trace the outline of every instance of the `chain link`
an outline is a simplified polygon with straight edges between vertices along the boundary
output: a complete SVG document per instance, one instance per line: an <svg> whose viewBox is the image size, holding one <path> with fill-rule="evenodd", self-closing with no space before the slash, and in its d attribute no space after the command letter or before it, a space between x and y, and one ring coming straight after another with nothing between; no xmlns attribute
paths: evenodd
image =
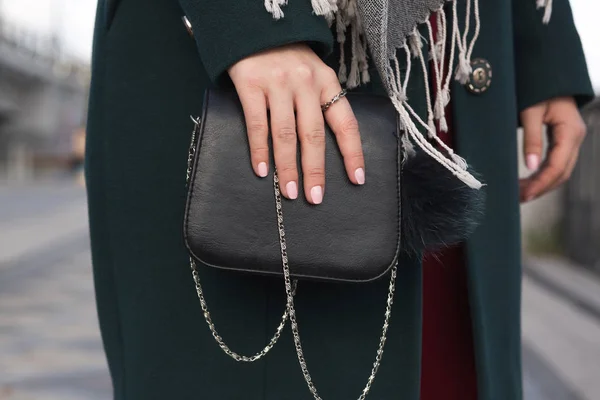
<svg viewBox="0 0 600 400"><path fill-rule="evenodd" d="M194 124L194 128L192 134L191 142L188 151L187 167L186 174L186 185L188 185L191 177L192 168L193 166L193 162L196 150L196 138L200 128L201 123L201 119L199 117L196 119L190 117Z"/></svg>
<svg viewBox="0 0 600 400"><path fill-rule="evenodd" d="M279 339L288 319L288 315L287 307L283 314L279 326L278 326L274 335L263 349L257 353L251 356L247 356L241 355L230 349L230 348L219 334L212 320L204 295L195 261L190 256L190 264L198 298L203 312L204 317L208 325L213 337L223 352L236 361L241 362L254 362L265 356L274 346ZM291 289L295 292L295 286Z"/></svg>
<svg viewBox="0 0 600 400"><path fill-rule="evenodd" d="M201 284L197 266L193 258L190 255L189 260L197 294L205 320L208 325L213 337L225 354L226 354L236 361L241 362L254 362L265 356L274 346L279 339L288 319L288 313L287 306L282 316L281 321L275 333L269 342L263 349L252 356L247 356L241 355L234 351L227 345L219 334L212 320ZM193 162L196 150L196 139L199 133L201 122L200 118L195 119L190 117L195 124L188 153L186 177L186 184L189 184L193 166ZM295 295L296 289L296 281L291 289Z"/></svg>
<svg viewBox="0 0 600 400"><path fill-rule="evenodd" d="M298 360L306 383L315 400L322 400L309 372L302 348L294 301L297 288L297 281L292 281L288 259L281 195L277 170L274 173L273 183L275 198L278 230L280 242L282 265L286 295L286 307L279 324L274 335L268 343L261 351L250 357L241 355L230 349L218 332L211 318L207 303L204 296L197 267L195 261L190 256L190 264L198 298L206 321L214 339L222 350L235 361L242 362L253 362L263 357L272 349L279 339L288 319L290 320L293 339ZM398 264L396 263L391 270L384 320L378 348L371 372L366 384L358 400L365 400L374 381L382 360L390 321L394 297ZM195 142L201 121L192 119L196 125L194 131L188 157L187 180L189 182L192 166L192 162L196 149Z"/></svg>
<svg viewBox="0 0 600 400"><path fill-rule="evenodd" d="M275 169L274 176L274 188L276 204L276 208L284 279L287 298L287 309L289 316L296 351L302 372L307 385L315 400L323 400L320 396L309 372L302 348L299 330L294 303L294 295L291 280L288 259L282 206L282 202L277 171ZM392 309L397 271L397 263L392 267L386 306L385 317L379 344L372 370L367 382L358 400L364 400L368 394L378 371L382 358Z"/></svg>

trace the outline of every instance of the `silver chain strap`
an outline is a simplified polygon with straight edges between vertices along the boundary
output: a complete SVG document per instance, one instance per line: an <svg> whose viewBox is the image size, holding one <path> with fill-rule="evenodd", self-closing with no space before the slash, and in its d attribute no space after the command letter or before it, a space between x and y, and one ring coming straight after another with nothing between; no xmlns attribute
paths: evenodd
<svg viewBox="0 0 600 400"><path fill-rule="evenodd" d="M265 347L260 351L252 356L247 356L241 355L234 351L227 345L219 334L212 320L204 295L197 267L194 259L190 256L189 258L190 266L195 284L196 290L204 317L208 325L213 337L223 351L234 360L240 362L254 362L265 356L274 346L279 339L288 319L288 313L287 306L282 316L281 321L274 335ZM188 154L186 177L186 183L189 183L191 176L194 158L196 150L196 137L199 131L201 122L200 118L197 119L191 118L195 125L193 132ZM292 290L295 295L297 282L294 282Z"/></svg>
<svg viewBox="0 0 600 400"><path fill-rule="evenodd" d="M201 285L198 271L195 261L190 256L190 264L197 293L204 316L213 337L224 352L233 359L239 362L253 362L265 356L276 344L289 318L296 352L305 381L315 400L322 400L318 393L317 389L309 372L302 348L294 303L297 286L297 281L292 281L289 267L282 206L282 201L277 171L275 169L273 183L276 206L276 210L286 297L286 308L276 332L269 342L261 351L250 357L240 355L230 349L218 333L210 315ZM380 338L379 345L370 375L364 388L357 400L365 400L372 386L382 360L391 315L394 296L398 264L396 263L391 270L384 321ZM196 125L193 134L188 158L187 181L189 182L195 150L195 140L201 121L192 119Z"/></svg>
<svg viewBox="0 0 600 400"><path fill-rule="evenodd" d="M288 319L288 312L287 307L284 313L274 335L263 349L254 355L252 356L247 356L241 355L230 349L230 348L224 341L217 331L210 314L207 303L205 299L200 281L199 275L195 261L190 256L190 264L197 293L203 313L205 319L208 325L213 337L225 354L226 354L236 361L241 362L255 362L267 354L274 346L279 339ZM291 289L295 292L295 286Z"/></svg>

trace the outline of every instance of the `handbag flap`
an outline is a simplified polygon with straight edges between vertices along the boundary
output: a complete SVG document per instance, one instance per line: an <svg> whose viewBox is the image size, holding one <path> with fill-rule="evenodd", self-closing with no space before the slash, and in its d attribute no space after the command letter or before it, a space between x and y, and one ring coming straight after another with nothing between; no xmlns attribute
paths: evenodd
<svg viewBox="0 0 600 400"><path fill-rule="evenodd" d="M358 282L369 281L384 275L397 262L400 245L400 159L397 115L390 101L384 97L349 93L348 98L358 121L365 159L366 184L361 186L353 185L348 179L341 154L332 131L326 126L326 180L323 203L315 206L305 201L301 178L298 199L293 201L282 198L285 230L291 275L296 278ZM273 185L273 155L268 178L257 178L251 167L247 134L241 105L235 93L212 90L206 93L202 118L197 128L197 138L194 162L189 184L184 226L184 238L191 255L206 265L224 269L278 275L282 275L282 262Z"/></svg>

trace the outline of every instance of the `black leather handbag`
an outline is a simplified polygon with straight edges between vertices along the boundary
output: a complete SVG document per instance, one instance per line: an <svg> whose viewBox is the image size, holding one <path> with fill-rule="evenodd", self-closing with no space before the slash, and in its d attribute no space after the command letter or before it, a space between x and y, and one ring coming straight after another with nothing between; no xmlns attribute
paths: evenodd
<svg viewBox="0 0 600 400"><path fill-rule="evenodd" d="M481 212L482 191L470 189L427 155L418 153L404 160L397 114L388 98L350 93L348 97L359 124L368 178L366 185L356 186L348 180L343 161L333 134L326 129L326 179L327 195L322 204L315 206L308 203L301 194L293 202L281 197L275 166L270 167L271 179L259 178L252 172L243 112L239 100L234 93L212 90L207 92L201 117L196 120L188 160L188 193L184 224L184 239L191 256L190 262L204 316L216 340L225 353L239 361L254 361L262 357L272 348L289 318L302 371L314 399L320 399L310 377L302 351L294 307L295 281L305 279L315 279L335 282L369 282L388 274L390 280L387 304L379 350L363 395L367 394L377 371L383 351L392 304L399 256L402 251L417 253L429 246L452 243L463 239L474 227ZM197 262L204 266L250 273L282 276L287 294L287 302L281 323L274 336L264 349L252 356L241 356L230 349L223 341L212 322L200 282L200 273Z"/></svg>

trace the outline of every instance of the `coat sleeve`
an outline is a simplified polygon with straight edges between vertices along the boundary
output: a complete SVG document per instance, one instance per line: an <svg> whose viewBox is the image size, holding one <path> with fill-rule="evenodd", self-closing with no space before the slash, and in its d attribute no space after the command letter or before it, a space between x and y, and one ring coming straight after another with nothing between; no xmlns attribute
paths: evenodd
<svg viewBox="0 0 600 400"><path fill-rule="evenodd" d="M263 0L179 0L181 7L192 25L201 60L212 81L219 82L223 78L227 69L241 59L263 50L291 43L304 42L309 44L322 58L331 52L333 45L333 36L325 19L314 14L310 0L295 0L283 7L284 18L276 20L266 11Z"/></svg>
<svg viewBox="0 0 600 400"><path fill-rule="evenodd" d="M517 95L519 111L546 100L561 96L574 96L580 106L591 100L594 94L591 84L581 43L578 33L575 27L569 0L554 0L552 18L548 25L542 22L543 10L537 10L534 0L513 0L514 44L515 51Z"/></svg>

